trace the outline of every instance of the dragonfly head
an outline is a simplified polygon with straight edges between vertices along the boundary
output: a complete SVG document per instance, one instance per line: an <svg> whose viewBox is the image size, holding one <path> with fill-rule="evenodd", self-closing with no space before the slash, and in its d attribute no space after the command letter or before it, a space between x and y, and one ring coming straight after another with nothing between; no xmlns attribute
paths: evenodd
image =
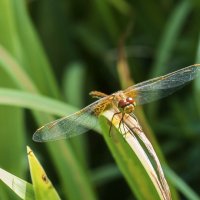
<svg viewBox="0 0 200 200"><path fill-rule="evenodd" d="M127 99L123 99L119 100L118 105L118 107L120 111L121 112L129 114L133 112L135 108L136 104L135 100L133 98L129 97L125 98Z"/></svg>

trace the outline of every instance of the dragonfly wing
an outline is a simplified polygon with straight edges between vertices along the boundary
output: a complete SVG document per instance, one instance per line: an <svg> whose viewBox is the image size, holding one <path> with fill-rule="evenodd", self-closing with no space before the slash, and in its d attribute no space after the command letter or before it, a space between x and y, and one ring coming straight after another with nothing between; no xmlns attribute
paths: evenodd
<svg viewBox="0 0 200 200"><path fill-rule="evenodd" d="M172 94L179 89L183 87L183 85L182 85L180 86L179 86L171 88L165 89L148 90L144 91L146 90L141 90L139 91L137 97L136 95L135 99L137 105L141 105L151 102L155 101L168 96Z"/></svg>
<svg viewBox="0 0 200 200"><path fill-rule="evenodd" d="M39 142L53 141L56 140L63 139L75 136L83 133L94 127L98 124L97 122L97 118L100 113L100 112L104 110L108 103L106 104L107 101L104 101L105 98L99 100L93 103L81 110L73 114L54 121L47 124L43 126L36 131L33 136L33 140Z"/></svg>
<svg viewBox="0 0 200 200"><path fill-rule="evenodd" d="M163 76L162 76L145 81L130 87L125 90L124 91L125 95L134 97L138 105L144 104L152 101L160 99L169 95L173 93L197 77L200 73L200 66L198 65L191 65L191 66L181 69Z"/></svg>

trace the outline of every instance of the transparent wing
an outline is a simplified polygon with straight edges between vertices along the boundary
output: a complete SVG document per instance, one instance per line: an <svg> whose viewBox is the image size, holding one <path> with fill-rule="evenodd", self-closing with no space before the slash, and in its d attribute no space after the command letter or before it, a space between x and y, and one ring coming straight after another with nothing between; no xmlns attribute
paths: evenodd
<svg viewBox="0 0 200 200"><path fill-rule="evenodd" d="M135 99L137 104L139 105L151 102L152 101L160 99L167 96L171 94L183 86L197 77L200 73L200 65L196 64L198 65L192 65L188 67L184 68L168 74L166 75L151 79L140 83L130 87L123 91L126 96L130 96Z"/></svg>
<svg viewBox="0 0 200 200"><path fill-rule="evenodd" d="M97 117L106 107L110 102L105 97L91 104L79 111L73 114L54 121L47 124L43 126L36 131L33 136L33 140L39 142L53 141L56 140L63 139L75 136L83 133L90 129L91 129L97 125Z"/></svg>

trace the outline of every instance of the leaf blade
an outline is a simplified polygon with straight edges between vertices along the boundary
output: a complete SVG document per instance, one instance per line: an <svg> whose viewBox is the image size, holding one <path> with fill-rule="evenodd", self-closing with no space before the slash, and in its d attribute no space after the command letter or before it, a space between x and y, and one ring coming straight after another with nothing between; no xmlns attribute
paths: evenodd
<svg viewBox="0 0 200 200"><path fill-rule="evenodd" d="M60 198L56 191L51 182L48 178L44 170L37 159L32 151L29 147L27 147L27 151L29 164L30 168L31 176L33 184L33 187L35 194L36 199L39 200L47 199L52 200L60 200Z"/></svg>
<svg viewBox="0 0 200 200"><path fill-rule="evenodd" d="M3 182L14 192L22 199L29 200L34 200L35 198L33 188L31 184L21 179L6 171L1 168L0 169L0 178L2 182Z"/></svg>

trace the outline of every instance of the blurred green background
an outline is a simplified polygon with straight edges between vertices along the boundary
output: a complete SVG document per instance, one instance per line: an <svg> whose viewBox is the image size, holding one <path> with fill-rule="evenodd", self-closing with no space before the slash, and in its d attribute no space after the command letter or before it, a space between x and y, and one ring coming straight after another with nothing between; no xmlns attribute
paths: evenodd
<svg viewBox="0 0 200 200"><path fill-rule="evenodd" d="M31 93L44 95L67 103L66 115L85 106L93 101L88 94L91 90L99 90L109 94L123 88L123 72L117 68L119 61L119 47L124 48L132 80L136 83L154 77L168 73L195 63L200 63L200 1L151 0L147 1L103 0L82 1L52 0L0 0L0 6L0 145L0 167L26 180L30 180L26 155L26 145L31 146L42 164L62 199L81 199L76 195L80 190L75 183L80 177L84 182L84 191L86 196L82 196L82 199L136 199L118 168L102 136L93 132L65 141L61 141L45 144L39 144L32 141L32 135L39 126L54 119L44 112L35 111L24 103L25 97L16 95L10 97L3 88L10 88ZM150 127L152 143L156 145L157 153L162 152L168 165L176 174L172 174L167 169L166 176L177 190L176 199L199 199L200 189L200 79L193 82L171 96L156 102L144 106L144 112L147 120L141 124ZM0 199L19 199L7 187L0 183ZM41 102L35 101L33 108L39 107Z"/></svg>

